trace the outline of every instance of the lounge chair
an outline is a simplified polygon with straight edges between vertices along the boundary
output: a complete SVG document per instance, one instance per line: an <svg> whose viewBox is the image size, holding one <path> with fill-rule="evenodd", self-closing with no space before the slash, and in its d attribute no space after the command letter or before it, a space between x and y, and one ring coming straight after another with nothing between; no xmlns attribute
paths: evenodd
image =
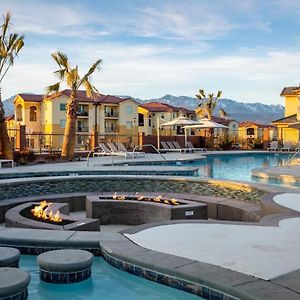
<svg viewBox="0 0 300 300"><path fill-rule="evenodd" d="M121 151L118 149L117 148L114 143L110 142L108 143L107 144L111 151L112 155L120 156L124 156L126 158L133 157L133 153L132 152L128 152L127 149L125 152Z"/></svg>
<svg viewBox="0 0 300 300"><path fill-rule="evenodd" d="M174 141L172 142L175 148L182 151L183 152L192 152L191 149L187 148L182 148L178 142L176 141Z"/></svg>
<svg viewBox="0 0 300 300"><path fill-rule="evenodd" d="M133 152L128 151L128 148L127 150L123 143L119 142L116 143L116 144L119 150L123 152L124 153L133 153ZM143 157L145 156L145 152L144 152L136 151L138 152L134 152L134 156L135 157Z"/></svg>
<svg viewBox="0 0 300 300"><path fill-rule="evenodd" d="M174 148L174 145L173 148L170 148L167 143L167 142L162 141L161 143L162 149L161 147L160 152L180 152L180 150Z"/></svg>
<svg viewBox="0 0 300 300"><path fill-rule="evenodd" d="M272 141L267 149L267 151L278 151L279 150L278 147L278 141Z"/></svg>
<svg viewBox="0 0 300 300"><path fill-rule="evenodd" d="M295 150L297 152L299 152L300 150L300 142L299 142L296 147Z"/></svg>
<svg viewBox="0 0 300 300"><path fill-rule="evenodd" d="M283 147L281 148L281 152L287 151L290 152L291 150L291 148L292 146L290 142L283 142Z"/></svg>
<svg viewBox="0 0 300 300"><path fill-rule="evenodd" d="M195 152L199 151L202 152L206 152L207 150L207 148L195 148L191 142L189 141L187 141L187 146L191 151L195 151Z"/></svg>
<svg viewBox="0 0 300 300"><path fill-rule="evenodd" d="M99 143L98 145L101 150L101 152L95 152L93 153L93 157L98 156L111 156L112 154L111 152L104 143Z"/></svg>

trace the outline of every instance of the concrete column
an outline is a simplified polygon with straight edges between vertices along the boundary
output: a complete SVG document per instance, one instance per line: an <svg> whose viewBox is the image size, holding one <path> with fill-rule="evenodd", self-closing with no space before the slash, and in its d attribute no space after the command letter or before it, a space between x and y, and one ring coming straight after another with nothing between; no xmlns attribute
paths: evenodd
<svg viewBox="0 0 300 300"><path fill-rule="evenodd" d="M19 151L25 150L26 146L26 125L17 125L16 140L16 149L21 150Z"/></svg>

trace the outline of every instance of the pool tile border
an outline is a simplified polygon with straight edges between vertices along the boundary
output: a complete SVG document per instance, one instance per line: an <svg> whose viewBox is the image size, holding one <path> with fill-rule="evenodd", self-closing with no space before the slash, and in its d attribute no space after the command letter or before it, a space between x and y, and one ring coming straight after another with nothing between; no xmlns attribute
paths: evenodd
<svg viewBox="0 0 300 300"><path fill-rule="evenodd" d="M225 293L202 284L193 282L185 279L179 278L143 267L134 264L127 261L124 261L113 256L103 249L102 250L102 255L106 262L115 267L123 271L127 272L136 276L144 278L155 282L161 284L196 295L211 300L240 300L240 298L237 298Z"/></svg>

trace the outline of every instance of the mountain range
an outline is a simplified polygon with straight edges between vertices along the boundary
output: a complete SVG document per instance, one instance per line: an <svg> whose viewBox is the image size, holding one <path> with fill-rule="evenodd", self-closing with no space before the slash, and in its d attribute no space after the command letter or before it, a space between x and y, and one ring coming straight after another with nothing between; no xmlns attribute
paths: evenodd
<svg viewBox="0 0 300 300"><path fill-rule="evenodd" d="M220 108L224 109L227 112L230 119L234 119L238 121L253 121L266 124L272 121L284 117L284 106L280 105L270 105L259 103L245 103L229 99L220 99L217 106L216 110L216 116L219 109ZM173 106L183 107L192 110L194 110L199 103L199 100L196 98L185 96L174 96L169 94L159 98L155 98L147 100L136 98L131 97L140 103L153 102L153 101L157 102L166 103ZM14 101L15 95L3 101L6 116L13 114L14 110L13 99Z"/></svg>

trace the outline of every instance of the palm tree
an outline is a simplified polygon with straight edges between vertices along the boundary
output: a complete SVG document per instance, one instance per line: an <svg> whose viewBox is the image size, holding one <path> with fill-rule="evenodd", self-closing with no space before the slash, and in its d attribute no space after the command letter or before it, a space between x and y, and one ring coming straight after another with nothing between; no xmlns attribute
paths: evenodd
<svg viewBox="0 0 300 300"><path fill-rule="evenodd" d="M59 70L54 72L59 78L59 82L56 83L47 87L47 95L58 92L60 89L61 83L65 82L66 84L71 90L70 96L67 103L66 112L67 118L61 155L62 159L71 160L74 158L75 139L76 127L77 112L78 108L77 97L77 92L80 87L84 86L86 93L87 97L93 98L95 94L98 90L91 83L91 76L96 69L100 70L100 63L103 61L99 58L90 68L86 74L81 78L78 71L78 66L72 68L69 63L68 56L59 51L52 54L52 57L59 67Z"/></svg>
<svg viewBox="0 0 300 300"><path fill-rule="evenodd" d="M3 23L0 30L0 85L11 66L13 66L16 57L24 45L24 36L16 33L9 33L10 22L12 14L8 13L3 16ZM7 131L5 120L5 115L4 108L1 96L1 86L0 89L0 143L2 151L2 157L4 158L13 159L13 152L9 137Z"/></svg>
<svg viewBox="0 0 300 300"><path fill-rule="evenodd" d="M199 105L196 107L195 111L197 115L201 118L207 117L205 118L211 119L213 115L213 113L222 94L222 91L218 91L217 95L215 98L213 93L210 94L206 97L204 90L199 90L199 94L196 94L196 96L200 101ZM220 107L219 112L220 116L225 118L226 116L227 118L227 113L222 109Z"/></svg>

